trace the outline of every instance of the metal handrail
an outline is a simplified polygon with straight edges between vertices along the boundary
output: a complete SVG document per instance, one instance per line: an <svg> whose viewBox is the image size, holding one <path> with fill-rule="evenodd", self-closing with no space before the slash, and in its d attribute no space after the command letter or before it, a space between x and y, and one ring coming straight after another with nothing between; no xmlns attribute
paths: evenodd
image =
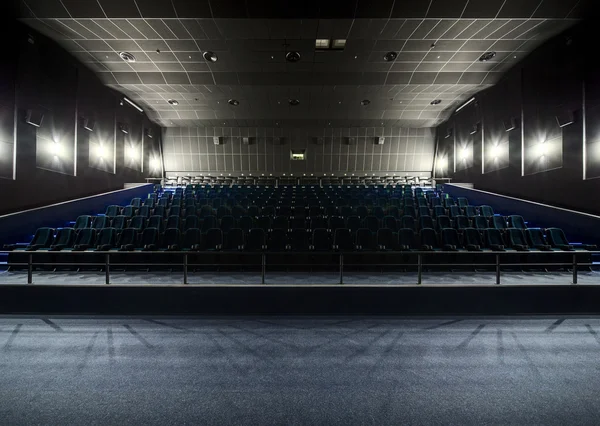
<svg viewBox="0 0 600 426"><path fill-rule="evenodd" d="M188 284L188 267L193 266L205 266L209 264L188 263L188 256L210 255L261 256L261 283L265 285L265 278L267 266L267 258L271 255L316 255L339 256L339 270L340 278L339 283L343 285L344 271L344 256L371 255L417 255L417 263L391 263L375 264L369 263L363 264L352 262L353 266L404 266L417 267L417 284L422 285L423 267L448 266L494 266L496 274L496 284L501 284L501 266L558 266L562 267L571 266L573 270L573 285L578 283L578 266L592 266L589 262L578 262L577 255L599 255L600 251L585 250L573 251L436 251L424 251L420 250L410 251L288 251L281 252L264 251L119 251L10 251L5 250L0 253L16 253L27 255L27 262L7 262L7 266L27 266L28 272L27 284L33 284L33 266L96 266L105 268L105 284L110 284L110 266L181 266L183 270L183 284ZM511 263L502 263L501 258L510 255L523 255L525 254L541 254L553 256L572 254L572 262L550 263L531 262ZM111 263L111 255L158 256L156 255L183 256L182 263L151 263L141 262ZM469 264L457 263L423 263L424 258L443 255L467 255L479 257L488 256L494 256L495 263L474 263ZM75 262L34 262L32 257L43 255L54 255L59 254L70 256L95 256L104 255L104 262L83 263ZM227 263L226 266L253 266L247 264Z"/></svg>

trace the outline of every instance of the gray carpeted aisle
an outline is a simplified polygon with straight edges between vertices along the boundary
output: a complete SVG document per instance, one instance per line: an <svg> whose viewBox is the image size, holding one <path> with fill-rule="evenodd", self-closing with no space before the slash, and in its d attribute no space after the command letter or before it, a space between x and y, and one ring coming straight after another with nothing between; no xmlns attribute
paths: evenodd
<svg viewBox="0 0 600 426"><path fill-rule="evenodd" d="M494 425L498 424L535 425L597 424L600 417L600 318L519 318L501 319L455 318L433 319L355 318L261 318L186 319L166 318L70 318L2 317L0 327L0 423L10 425L59 425L128 424L151 425L191 424L214 425L383 425L415 424L432 425Z"/></svg>

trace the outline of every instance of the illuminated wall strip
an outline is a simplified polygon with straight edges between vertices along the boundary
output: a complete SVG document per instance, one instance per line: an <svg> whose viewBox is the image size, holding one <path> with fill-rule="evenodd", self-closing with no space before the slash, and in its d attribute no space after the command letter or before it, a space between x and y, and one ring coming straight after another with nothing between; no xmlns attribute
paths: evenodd
<svg viewBox="0 0 600 426"><path fill-rule="evenodd" d="M583 80L582 85L582 114L583 128L582 132L583 148L582 152L583 164L582 170L583 180L587 179L587 140L586 117L586 89L585 80Z"/></svg>
<svg viewBox="0 0 600 426"><path fill-rule="evenodd" d="M117 137L117 117L116 108L114 111L113 133L113 169L112 173L116 175L116 157Z"/></svg>
<svg viewBox="0 0 600 426"><path fill-rule="evenodd" d="M126 97L124 97L123 100L132 106L137 110L142 113L144 112L143 109L136 104L132 101L130 100Z"/></svg>
<svg viewBox="0 0 600 426"><path fill-rule="evenodd" d="M75 104L75 111L74 134L73 157L74 158L73 163L74 170L73 172L73 176L77 177L77 160L78 154L77 150L78 142L78 129L79 125L78 108L78 103L79 89L78 85L79 79L79 73L77 73L76 83Z"/></svg>
<svg viewBox="0 0 600 426"><path fill-rule="evenodd" d="M460 107L456 109L455 113L457 113L470 104L475 101L475 97L473 97L461 106Z"/></svg>
<svg viewBox="0 0 600 426"><path fill-rule="evenodd" d="M521 177L525 176L525 136L524 127L525 129L524 120L524 111L523 100L524 96L523 93L524 87L524 83L523 70L521 70L521 103L520 101L521 107Z"/></svg>
<svg viewBox="0 0 600 426"><path fill-rule="evenodd" d="M483 114L482 112L480 117L481 127L481 171L482 175L485 174L485 126Z"/></svg>
<svg viewBox="0 0 600 426"><path fill-rule="evenodd" d="M141 149L141 173L145 172L144 171L144 152L145 134L144 125L144 121L142 118L142 125L141 123L142 130Z"/></svg>
<svg viewBox="0 0 600 426"><path fill-rule="evenodd" d="M18 119L17 96L17 92L15 87L15 97L13 107L14 105L14 113L13 136L13 168L12 179L16 181L17 157L17 129Z"/></svg>

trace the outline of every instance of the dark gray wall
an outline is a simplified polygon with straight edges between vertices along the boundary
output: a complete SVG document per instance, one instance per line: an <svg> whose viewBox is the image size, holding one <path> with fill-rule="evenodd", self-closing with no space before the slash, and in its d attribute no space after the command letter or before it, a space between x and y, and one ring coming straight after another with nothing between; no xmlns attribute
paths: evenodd
<svg viewBox="0 0 600 426"><path fill-rule="evenodd" d="M435 175L439 177L451 177L454 182L474 183L475 188L592 213L600 213L600 204L596 195L600 187L600 163L600 74L589 49L593 50L593 31L584 23L546 43L513 69L494 87L476 96L476 101L453 115L449 121L438 127ZM575 123L560 129L555 116L571 111L575 118ZM505 132L504 121L511 117L516 119L517 129ZM481 122L482 131L471 136L469 131L476 122ZM448 129L453 129L452 136L446 139ZM584 145L586 150L584 172Z"/></svg>
<svg viewBox="0 0 600 426"><path fill-rule="evenodd" d="M145 182L145 177L160 176L161 169L151 170L150 159L160 158L161 129L128 104L120 105L121 96L103 85L94 74L50 40L17 23L14 28L12 44L13 50L3 56L0 65L0 188L0 214L81 197L122 188L125 182ZM28 109L44 112L44 119L40 128L35 128L24 121ZM95 128L92 133L84 129L82 123L83 117L95 120ZM127 123L131 132L126 135L118 130L117 123ZM146 138L144 128L152 129L155 138ZM103 159L99 157L98 144L103 146ZM16 148L16 159L12 156Z"/></svg>
<svg viewBox="0 0 600 426"><path fill-rule="evenodd" d="M244 172L275 173L324 173L367 172L371 173L394 172L424 173L429 176L432 168L434 143L434 133L432 128L317 128L166 128L164 132L164 147L165 167L166 173L177 173L196 174L206 172L240 173ZM291 149L306 149L306 161L294 161L289 158ZM222 137L224 143L218 146L213 144L213 136ZM244 145L241 140L245 135L252 138L250 145ZM379 136L385 136L384 145L378 145L375 138ZM281 137L283 142L280 146L274 143L274 137ZM349 145L346 140L349 136L354 138L354 144ZM316 143L318 137L322 138L322 146Z"/></svg>

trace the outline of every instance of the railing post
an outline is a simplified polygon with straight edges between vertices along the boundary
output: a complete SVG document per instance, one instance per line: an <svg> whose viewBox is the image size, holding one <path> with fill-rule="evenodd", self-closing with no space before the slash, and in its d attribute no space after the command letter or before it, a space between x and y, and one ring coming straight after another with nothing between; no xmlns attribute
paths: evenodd
<svg viewBox="0 0 600 426"><path fill-rule="evenodd" d="M496 254L496 284L499 285L500 283L500 255L498 254Z"/></svg>
<svg viewBox="0 0 600 426"><path fill-rule="evenodd" d="M107 253L105 256L105 284L110 284L110 263L109 259L110 255Z"/></svg>
<svg viewBox="0 0 600 426"><path fill-rule="evenodd" d="M32 275L33 269L32 260L32 256L31 252L28 256L28 275L27 282L28 284L32 284Z"/></svg>
<svg viewBox="0 0 600 426"><path fill-rule="evenodd" d="M342 284L343 284L343 267L344 263L343 258L343 252L340 252L340 261L339 265L340 271L340 279L339 283Z"/></svg>
<svg viewBox="0 0 600 426"><path fill-rule="evenodd" d="M266 254L263 252L261 255L261 284L265 284L266 265Z"/></svg>
<svg viewBox="0 0 600 426"><path fill-rule="evenodd" d="M576 254L573 254L573 284L577 284L578 282L578 272L577 268L578 268L576 256Z"/></svg>
<svg viewBox="0 0 600 426"><path fill-rule="evenodd" d="M417 284L420 285L422 284L422 255L420 254L418 254L418 273Z"/></svg>
<svg viewBox="0 0 600 426"><path fill-rule="evenodd" d="M183 261L183 273L184 285L187 285L188 283L188 259L187 254L184 254Z"/></svg>

